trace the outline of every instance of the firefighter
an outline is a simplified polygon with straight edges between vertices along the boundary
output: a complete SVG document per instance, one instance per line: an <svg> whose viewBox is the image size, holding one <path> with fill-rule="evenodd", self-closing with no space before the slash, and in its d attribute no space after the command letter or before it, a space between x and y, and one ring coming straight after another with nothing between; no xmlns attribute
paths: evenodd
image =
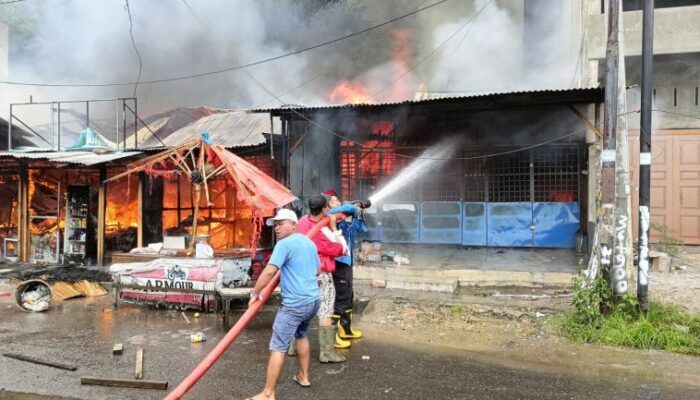
<svg viewBox="0 0 700 400"><path fill-rule="evenodd" d="M334 312L334 320L338 327L338 334L336 338L336 348L342 348L349 347L350 343L347 339L357 339L363 336L360 331L351 327L354 296L353 285L353 245L355 237L361 232L367 232L367 228L362 219L362 211L358 205L348 203L342 204L335 190L329 189L322 193L329 198L329 216L333 217L335 215L341 213L347 216L344 220L335 221L339 229L333 233L342 238L349 248L349 254L338 257L334 260L336 266L333 278L336 291L336 298Z"/></svg>
<svg viewBox="0 0 700 400"><path fill-rule="evenodd" d="M316 245L321 265L321 271L318 278L321 295L321 306L317 314L319 321L319 342L320 348L319 361L323 363L329 362L334 363L345 361L345 357L337 354L334 348L336 333L336 328L333 323L334 306L336 293L332 274L335 270L335 258L349 253L348 248L325 226L315 235L311 239ZM322 195L314 195L308 199L309 213L299 220L298 229L300 233L306 234L319 222L327 216L328 204L326 197ZM294 349L290 349L289 355L294 355Z"/></svg>

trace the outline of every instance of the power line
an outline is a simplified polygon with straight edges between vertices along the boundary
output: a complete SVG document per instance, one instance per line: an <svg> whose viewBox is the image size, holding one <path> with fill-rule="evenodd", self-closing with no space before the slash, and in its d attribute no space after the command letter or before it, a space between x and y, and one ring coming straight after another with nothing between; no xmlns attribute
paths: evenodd
<svg viewBox="0 0 700 400"><path fill-rule="evenodd" d="M212 71L175 77L150 80L139 83L148 84L160 83L184 80L213 75L222 73L251 67L310 51L351 38L406 18L446 2L450 0L440 0L405 14L347 35L323 42L301 49L264 59L245 64L237 64L233 66ZM122 86L134 85L138 82L104 83L86 83L80 84L58 83L25 82L11 81L0 81L3 84L28 86L51 87L99 87Z"/></svg>
<svg viewBox="0 0 700 400"><path fill-rule="evenodd" d="M129 4L129 0L125 0L125 7L128 15L130 27L129 25L129 34L131 39L132 45L137 56L139 63L139 68L138 72L137 79L134 85L133 97L135 98L136 96L140 78L142 73L143 63L133 35L133 23Z"/></svg>
<svg viewBox="0 0 700 400"><path fill-rule="evenodd" d="M584 46L588 28L588 24L586 20L588 15L584 15L582 19L584 26L584 30L582 35L580 47L576 65L573 74L571 82L569 87L573 87L576 77L577 72L579 68L582 58ZM588 11L588 7L586 7L586 14Z"/></svg>
<svg viewBox="0 0 700 400"><path fill-rule="evenodd" d="M16 3L21 2L26 0L11 0L9 1L0 2L0 5L2 5Z"/></svg>

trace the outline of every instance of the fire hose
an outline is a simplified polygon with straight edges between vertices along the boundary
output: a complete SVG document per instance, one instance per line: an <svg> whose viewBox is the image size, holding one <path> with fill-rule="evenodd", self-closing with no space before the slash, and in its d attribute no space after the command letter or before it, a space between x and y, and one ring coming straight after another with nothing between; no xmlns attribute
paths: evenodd
<svg viewBox="0 0 700 400"><path fill-rule="evenodd" d="M178 386L163 399L165 400L179 400L194 386L223 354L238 337L264 304L268 301L272 293L279 284L280 277L279 270L273 277L266 287L262 290L260 300L252 304L229 331L214 348L186 378L182 380ZM318 222L307 232L306 236L312 238L325 226L330 222L330 217L325 217ZM346 214L338 213L337 218L345 218Z"/></svg>

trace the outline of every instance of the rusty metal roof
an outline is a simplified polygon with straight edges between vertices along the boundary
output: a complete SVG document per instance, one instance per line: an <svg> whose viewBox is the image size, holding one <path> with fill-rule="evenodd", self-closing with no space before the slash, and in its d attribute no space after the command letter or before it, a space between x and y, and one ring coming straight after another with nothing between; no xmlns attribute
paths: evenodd
<svg viewBox="0 0 700 400"><path fill-rule="evenodd" d="M79 164L87 166L95 165L137 155L142 153L136 151L116 152L98 153L90 151L30 151L26 152L12 151L0 151L0 158L28 159L35 160L43 160L55 163L66 164Z"/></svg>
<svg viewBox="0 0 700 400"><path fill-rule="evenodd" d="M156 133L159 138L154 137L145 127L138 130L139 150L144 149L152 150L169 148L183 144L195 138L199 138L203 132L207 131L213 142L229 148L255 146L266 142L264 134L271 131L270 118L262 114L255 114L240 110L233 110L213 109L206 107L198 107L195 109L205 109L210 112L205 115L198 114L191 121L169 132L162 128L170 123L174 117L183 113L179 109L174 111L173 117L163 114L158 118L151 121L149 125ZM134 136L127 138L127 147L132 148L134 143ZM276 125L274 132L280 132L280 127Z"/></svg>
<svg viewBox="0 0 700 400"><path fill-rule="evenodd" d="M577 88L575 89L559 89L524 91L475 93L441 93L419 92L414 99L396 102L323 105L312 106L298 105L283 105L278 107L251 109L250 113L266 113L270 112L277 113L294 110L299 111L317 111L347 109L358 110L368 110L380 108L388 108L402 106L416 106L463 103L473 103L477 108L484 109L533 104L564 102L603 102L603 88Z"/></svg>

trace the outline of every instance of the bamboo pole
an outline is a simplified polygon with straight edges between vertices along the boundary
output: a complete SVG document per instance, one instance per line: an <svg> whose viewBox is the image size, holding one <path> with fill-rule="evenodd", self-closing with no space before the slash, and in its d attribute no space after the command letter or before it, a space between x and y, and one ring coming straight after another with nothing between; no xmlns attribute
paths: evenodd
<svg viewBox="0 0 700 400"><path fill-rule="evenodd" d="M138 213L139 219L138 217L137 238L137 247L143 247L143 221L144 215L143 192L143 188L145 179L143 174L139 174L138 195L138 200L137 198L138 206Z"/></svg>
<svg viewBox="0 0 700 400"><path fill-rule="evenodd" d="M101 183L99 188L98 195L98 220L97 243L97 265L101 268L104 264L105 239L105 235L106 197L106 183Z"/></svg>
<svg viewBox="0 0 700 400"><path fill-rule="evenodd" d="M199 210L199 205L201 194L201 183L197 183L195 186L195 205L193 215L192 230L190 246L189 245L190 249L194 249L196 233L198 216Z"/></svg>

